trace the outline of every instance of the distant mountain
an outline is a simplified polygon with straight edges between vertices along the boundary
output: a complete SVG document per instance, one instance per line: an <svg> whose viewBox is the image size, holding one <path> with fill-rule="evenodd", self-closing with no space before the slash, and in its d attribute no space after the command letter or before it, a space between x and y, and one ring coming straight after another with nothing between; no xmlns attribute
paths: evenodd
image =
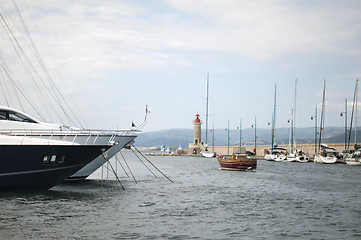
<svg viewBox="0 0 361 240"><path fill-rule="evenodd" d="M150 132L146 132L139 134L135 141L135 145L140 147L159 147L163 145L168 146L171 148L177 148L180 144L183 148L187 148L189 143L193 142L193 129L169 129L167 130L163 130ZM344 128L340 127L329 127L324 130L325 136L323 142L332 143L343 143L345 138L344 135ZM308 128L297 128L295 134L297 143L314 143L315 130L312 126ZM271 144L271 129L267 129L257 128L257 144ZM289 128L280 128L276 130L276 144L288 144L289 140L290 132ZM227 131L224 129L214 129L214 145L227 145ZM254 144L254 128L248 128L246 129L242 129L242 145ZM240 139L240 134L239 130L230 130L230 145L239 145ZM212 140L213 132L208 132L208 145L212 146L213 144ZM205 141L205 134L202 129L202 141ZM360 136L361 141L361 132L358 131L357 136ZM350 141L353 141L353 136Z"/></svg>

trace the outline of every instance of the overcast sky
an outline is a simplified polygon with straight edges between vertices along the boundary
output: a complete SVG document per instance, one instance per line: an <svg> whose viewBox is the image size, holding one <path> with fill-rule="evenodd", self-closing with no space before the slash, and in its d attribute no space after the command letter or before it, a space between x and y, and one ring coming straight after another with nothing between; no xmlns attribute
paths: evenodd
<svg viewBox="0 0 361 240"><path fill-rule="evenodd" d="M138 126L143 120L147 103L151 112L148 123L143 130L148 131L175 128L191 128L195 114L199 113L205 124L207 72L210 78L209 99L209 127L225 128L229 120L231 128L236 128L242 118L243 129L250 127L257 115L257 127L270 128L267 124L272 120L274 88L277 83L276 127L288 127L294 100L295 79L297 79L297 98L296 119L297 127L312 127L315 123L309 119L314 113L316 104L321 107L323 82L326 78L326 126L344 126L344 118L339 116L345 109L346 97L351 111L355 82L361 74L361 1L339 0L318 1L256 0L252 1L232 0L148 0L140 1L104 0L54 0L50 1L36 0L15 0L17 5L41 56L52 77L62 92L65 84L88 127L105 129L130 128L132 120ZM1 54L14 77L25 84L29 77L16 71L19 64L6 34L1 33ZM0 2L0 11L10 26L20 26L19 17L11 0ZM23 30L12 27L14 34L25 34ZM7 105L4 98L0 98L0 105ZM9 105L17 107L16 102Z"/></svg>

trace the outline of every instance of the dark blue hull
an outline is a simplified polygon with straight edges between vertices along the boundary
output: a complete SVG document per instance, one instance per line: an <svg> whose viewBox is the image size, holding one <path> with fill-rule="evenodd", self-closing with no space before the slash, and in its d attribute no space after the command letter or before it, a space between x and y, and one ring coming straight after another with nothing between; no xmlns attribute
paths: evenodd
<svg viewBox="0 0 361 240"><path fill-rule="evenodd" d="M0 191L9 190L38 190L49 189L62 181L76 172L101 154L111 146L101 145L0 145Z"/></svg>

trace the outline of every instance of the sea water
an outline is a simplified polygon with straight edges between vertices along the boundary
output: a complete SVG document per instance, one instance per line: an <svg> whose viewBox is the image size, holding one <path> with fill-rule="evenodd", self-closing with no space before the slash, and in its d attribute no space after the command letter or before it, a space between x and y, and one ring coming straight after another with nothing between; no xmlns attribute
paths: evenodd
<svg viewBox="0 0 361 240"><path fill-rule="evenodd" d="M173 181L172 183L144 160L144 164L131 154L126 152L126 163L120 158L120 164L113 161L112 168L117 171L122 186L117 182L110 171L100 169L87 181L67 182L57 186L48 191L34 192L0 193L0 239L7 239L361 239L361 167L354 167L342 164L288 163L259 160L257 170L253 172L221 171L216 158L209 159L197 157L147 157L154 165Z"/></svg>

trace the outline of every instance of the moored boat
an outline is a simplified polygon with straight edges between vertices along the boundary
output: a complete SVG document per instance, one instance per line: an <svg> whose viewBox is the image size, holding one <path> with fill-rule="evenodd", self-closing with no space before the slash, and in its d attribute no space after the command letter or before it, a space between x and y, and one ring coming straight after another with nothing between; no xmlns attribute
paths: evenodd
<svg viewBox="0 0 361 240"><path fill-rule="evenodd" d="M30 136L34 138L51 139L55 139L64 141L68 141L84 145L92 145L96 144L111 145L109 149L106 152L108 161L110 159L127 145L132 143L136 137L135 130L100 130L82 129L71 127L66 127L51 123L42 122L35 118L15 109L7 107L0 106L0 133L13 136ZM72 179L85 179L104 164L104 158L100 153L91 162L69 177Z"/></svg>
<svg viewBox="0 0 361 240"><path fill-rule="evenodd" d="M19 190L45 190L51 188L76 172L108 149L111 145L83 145L65 141L35 138L24 136L8 136L0 135L0 148L1 158L0 179L0 191Z"/></svg>
<svg viewBox="0 0 361 240"><path fill-rule="evenodd" d="M221 169L226 170L233 170L244 171L255 170L257 166L257 159L250 157L246 154L234 154L232 155L218 156L217 159L220 163Z"/></svg>
<svg viewBox="0 0 361 240"><path fill-rule="evenodd" d="M337 162L337 153L335 149L327 146L328 145L322 144L321 147L322 148L321 153L315 155L314 160L314 162L319 163L332 164Z"/></svg>
<svg viewBox="0 0 361 240"><path fill-rule="evenodd" d="M356 149L351 153L349 153L345 159L345 163L348 165L355 166L360 166L361 164L361 151L360 153L361 146L356 144L355 144L354 148Z"/></svg>

